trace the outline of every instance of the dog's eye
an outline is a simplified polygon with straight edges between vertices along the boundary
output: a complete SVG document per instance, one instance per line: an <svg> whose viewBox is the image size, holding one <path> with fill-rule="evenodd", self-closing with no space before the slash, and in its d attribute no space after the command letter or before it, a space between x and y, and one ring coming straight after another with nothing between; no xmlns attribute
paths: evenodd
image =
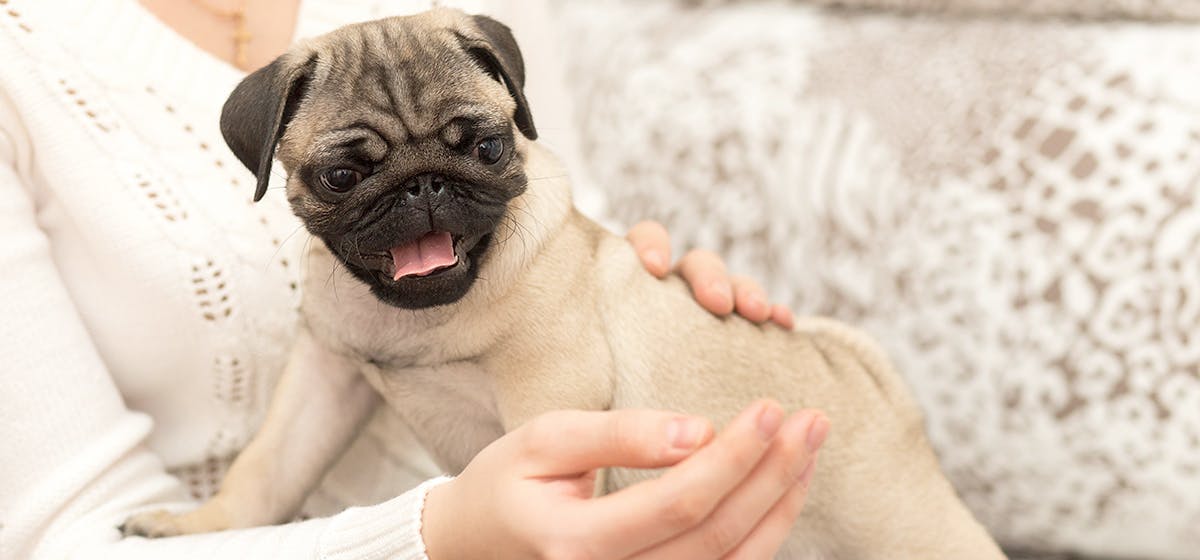
<svg viewBox="0 0 1200 560"><path fill-rule="evenodd" d="M474 156L486 165L492 165L498 162L502 156L504 151L503 142L498 138L492 136L481 141L476 147L474 151Z"/></svg>
<svg viewBox="0 0 1200 560"><path fill-rule="evenodd" d="M320 177L322 184L327 188L332 191L340 193L346 192L359 184L363 178L362 174L354 170L346 168L338 168L324 171Z"/></svg>

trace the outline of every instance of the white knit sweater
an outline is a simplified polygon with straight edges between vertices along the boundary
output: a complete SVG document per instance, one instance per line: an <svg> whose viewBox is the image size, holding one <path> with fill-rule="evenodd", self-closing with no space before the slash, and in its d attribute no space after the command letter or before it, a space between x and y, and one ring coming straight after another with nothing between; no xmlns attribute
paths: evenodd
<svg viewBox="0 0 1200 560"><path fill-rule="evenodd" d="M382 412L306 505L309 520L288 525L165 540L120 539L115 527L134 510L165 507L189 508L212 493L231 459L258 427L293 333L298 301L297 263L308 239L277 190L258 205L251 203L253 178L226 149L217 128L219 107L243 74L190 44L131 0L0 0L0 318L0 558L424 558L419 519L427 485L393 497L436 473L396 421ZM427 8L430 1L308 1L302 3L296 36L310 36L353 21ZM484 2L439 2L478 11ZM343 511L348 504L375 504Z"/></svg>

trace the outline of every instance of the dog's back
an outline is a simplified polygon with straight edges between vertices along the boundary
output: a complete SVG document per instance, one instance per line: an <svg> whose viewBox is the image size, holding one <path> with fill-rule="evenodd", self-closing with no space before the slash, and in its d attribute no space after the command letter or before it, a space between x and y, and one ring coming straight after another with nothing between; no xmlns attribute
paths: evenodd
<svg viewBox="0 0 1200 560"><path fill-rule="evenodd" d="M779 400L787 409L820 408L830 416L834 429L824 448L806 508L780 558L968 560L1004 558L997 546L963 505L943 475L924 433L922 416L916 402L877 344L863 333L830 319L800 319L792 332L771 325L759 326L738 318L720 319L699 308L679 278L661 281L645 273L628 244L578 215L566 225L598 238L593 264L599 289L597 309L610 345L616 381L613 407L669 409L704 415L723 426L746 403L765 396ZM608 476L608 490L620 488L652 475L643 471L616 470Z"/></svg>

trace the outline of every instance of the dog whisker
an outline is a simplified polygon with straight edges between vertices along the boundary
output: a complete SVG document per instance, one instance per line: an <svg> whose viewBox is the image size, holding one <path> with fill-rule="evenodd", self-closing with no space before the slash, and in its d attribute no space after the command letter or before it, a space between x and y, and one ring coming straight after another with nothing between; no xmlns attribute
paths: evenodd
<svg viewBox="0 0 1200 560"><path fill-rule="evenodd" d="M528 179L528 182L557 179L569 177L567 173L561 173L563 174L545 176L532 178Z"/></svg>
<svg viewBox="0 0 1200 560"><path fill-rule="evenodd" d="M271 262L273 262L281 250L296 233L304 228L304 225L299 225L289 233L277 247L268 260L264 267L265 268L269 266ZM307 247L303 247L306 253Z"/></svg>

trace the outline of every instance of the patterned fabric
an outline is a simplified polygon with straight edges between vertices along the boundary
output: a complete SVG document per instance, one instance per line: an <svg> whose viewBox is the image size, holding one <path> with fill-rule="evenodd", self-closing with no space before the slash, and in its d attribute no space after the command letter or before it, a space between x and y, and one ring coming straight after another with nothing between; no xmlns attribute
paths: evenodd
<svg viewBox="0 0 1200 560"><path fill-rule="evenodd" d="M764 280L772 295L803 312L832 315L868 329L888 348L927 411L929 430L947 472L971 508L1004 544L1022 549L1165 559L1195 558L1200 542L1200 113L1200 27L1125 21L1094 22L832 11L792 3L671 4L612 1L562 4L567 37L573 37L570 64L589 174L608 191L610 217L625 222L654 217L667 224L679 249L698 246L719 250L734 270ZM1195 11L1196 2L1139 3L1148 9Z"/></svg>
<svg viewBox="0 0 1200 560"><path fill-rule="evenodd" d="M1200 20L1200 2L1193 0L807 0L815 4L834 7L897 9L915 12L934 12L1048 16L1062 16L1096 18L1128 18L1150 20Z"/></svg>

